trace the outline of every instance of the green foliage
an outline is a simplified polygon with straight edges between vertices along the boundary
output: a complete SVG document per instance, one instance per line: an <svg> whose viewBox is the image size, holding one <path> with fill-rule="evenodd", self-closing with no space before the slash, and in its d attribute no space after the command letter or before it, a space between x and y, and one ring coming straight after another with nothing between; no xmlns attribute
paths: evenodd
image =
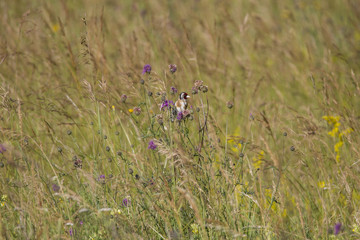
<svg viewBox="0 0 360 240"><path fill-rule="evenodd" d="M282 239L358 239L360 234L359 122L360 66L360 12L355 0L313 1L148 1L10 1L1 4L0 81L0 233L3 239ZM185 116L179 121L173 104L163 105L165 100L175 102L183 90L191 96ZM151 64L151 72L142 73L145 64ZM177 71L170 72L169 64L177 64Z"/></svg>

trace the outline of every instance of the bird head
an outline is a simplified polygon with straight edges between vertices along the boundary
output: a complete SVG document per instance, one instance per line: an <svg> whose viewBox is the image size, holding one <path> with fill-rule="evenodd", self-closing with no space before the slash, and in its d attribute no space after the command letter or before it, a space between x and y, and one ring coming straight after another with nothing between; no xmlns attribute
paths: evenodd
<svg viewBox="0 0 360 240"><path fill-rule="evenodd" d="M180 93L179 97L181 100L185 100L191 97L185 92L181 92L183 93Z"/></svg>

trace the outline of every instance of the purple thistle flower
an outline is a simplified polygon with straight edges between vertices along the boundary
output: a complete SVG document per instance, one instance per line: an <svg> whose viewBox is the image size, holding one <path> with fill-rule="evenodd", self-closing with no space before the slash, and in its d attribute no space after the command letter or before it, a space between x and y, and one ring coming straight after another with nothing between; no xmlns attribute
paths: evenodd
<svg viewBox="0 0 360 240"><path fill-rule="evenodd" d="M183 113L181 112L179 112L177 116L177 120L179 120L179 121L183 119Z"/></svg>
<svg viewBox="0 0 360 240"><path fill-rule="evenodd" d="M151 65L147 64L143 67L143 69L142 74L149 73L150 75L151 71Z"/></svg>
<svg viewBox="0 0 360 240"><path fill-rule="evenodd" d="M5 146L2 144L0 144L0 152L1 154L5 152L6 150Z"/></svg>
<svg viewBox="0 0 360 240"><path fill-rule="evenodd" d="M174 102L170 100L166 100L162 103L161 108L162 111L165 107L166 109L169 108L170 105L174 105Z"/></svg>
<svg viewBox="0 0 360 240"><path fill-rule="evenodd" d="M148 148L149 149L154 150L158 147L157 146L152 139L149 143Z"/></svg>
<svg viewBox="0 0 360 240"><path fill-rule="evenodd" d="M125 103L127 99L127 95L123 94L121 97L121 101L124 103Z"/></svg>
<svg viewBox="0 0 360 240"><path fill-rule="evenodd" d="M169 67L171 73L175 73L177 70L177 66L174 64L170 64Z"/></svg>
<svg viewBox="0 0 360 240"><path fill-rule="evenodd" d="M171 94L175 94L179 91L174 87L171 87L171 91L170 89Z"/></svg>
<svg viewBox="0 0 360 240"><path fill-rule="evenodd" d="M342 225L341 223L336 223L334 226L334 235L338 235L340 233Z"/></svg>
<svg viewBox="0 0 360 240"><path fill-rule="evenodd" d="M128 207L130 204L130 200L129 200L126 198L124 198L122 202L122 203L124 207Z"/></svg>
<svg viewBox="0 0 360 240"><path fill-rule="evenodd" d="M134 114L137 116L141 114L141 108L139 107L134 107L133 110Z"/></svg>
<svg viewBox="0 0 360 240"><path fill-rule="evenodd" d="M55 192L59 192L60 188L57 184L53 184L52 187L53 191Z"/></svg>
<svg viewBox="0 0 360 240"><path fill-rule="evenodd" d="M99 176L99 179L105 179L105 174L104 176L103 174Z"/></svg>

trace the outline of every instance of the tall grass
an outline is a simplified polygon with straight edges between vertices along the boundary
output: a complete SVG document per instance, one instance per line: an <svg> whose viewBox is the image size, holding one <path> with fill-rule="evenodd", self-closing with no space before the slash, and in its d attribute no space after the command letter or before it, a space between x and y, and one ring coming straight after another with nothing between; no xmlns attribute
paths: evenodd
<svg viewBox="0 0 360 240"><path fill-rule="evenodd" d="M0 231L2 239L330 239L360 239L360 190L359 113L360 9L354 0L315 1L142 1L103 1L1 1L0 82ZM176 101L181 91L191 94L187 116L179 120L171 105L163 107L165 100ZM145 64L151 64L152 72L141 74ZM168 64L177 64L177 72L171 73Z"/></svg>

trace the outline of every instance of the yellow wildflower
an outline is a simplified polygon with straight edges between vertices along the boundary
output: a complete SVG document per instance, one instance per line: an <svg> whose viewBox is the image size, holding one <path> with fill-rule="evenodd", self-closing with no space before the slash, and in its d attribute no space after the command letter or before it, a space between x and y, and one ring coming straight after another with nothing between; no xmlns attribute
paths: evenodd
<svg viewBox="0 0 360 240"><path fill-rule="evenodd" d="M59 24L53 24L51 27L51 28L54 33L58 32L60 28Z"/></svg>
<svg viewBox="0 0 360 240"><path fill-rule="evenodd" d="M243 203L242 198L242 193L246 191L247 191L249 183L249 182L246 181L244 184L240 184L236 185L235 190L235 197L238 204Z"/></svg>
<svg viewBox="0 0 360 240"><path fill-rule="evenodd" d="M271 208L273 212L277 213L279 209L278 208L277 202L276 202L274 197L272 204L271 202L273 195L272 197L273 191L272 189L265 189L266 204L266 208L268 208L270 205L271 204Z"/></svg>
<svg viewBox="0 0 360 240"><path fill-rule="evenodd" d="M115 110L115 106L113 104L112 106L112 110Z"/></svg>
<svg viewBox="0 0 360 240"><path fill-rule="evenodd" d="M339 200L340 205L343 206L347 206L347 201L346 196L342 193L340 193Z"/></svg>
<svg viewBox="0 0 360 240"><path fill-rule="evenodd" d="M255 169L259 169L263 161L265 154L266 153L262 150L257 156L258 157L253 157L253 166Z"/></svg>
<svg viewBox="0 0 360 240"><path fill-rule="evenodd" d="M237 127L233 134L234 135L229 136L227 140L227 141L230 145L231 150L237 154L239 154L242 146L241 141L242 141L240 135L240 127Z"/></svg>
<svg viewBox="0 0 360 240"><path fill-rule="evenodd" d="M133 109L129 109L127 110L131 113L133 113L134 110Z"/></svg>
<svg viewBox="0 0 360 240"><path fill-rule="evenodd" d="M285 208L282 213L282 217L284 218L287 217L287 210Z"/></svg>
<svg viewBox="0 0 360 240"><path fill-rule="evenodd" d="M234 145L233 146L232 148L231 146L231 150L237 154L239 153L242 146L239 142L238 144Z"/></svg>
<svg viewBox="0 0 360 240"><path fill-rule="evenodd" d="M335 138L338 138L338 142L334 145L334 151L336 154L336 161L339 162L340 162L340 150L343 145L344 141L343 140L343 136L344 136L351 133L353 130L350 128L345 129L345 130L340 132L339 129L339 128L341 125L339 121L340 121L340 117L339 116L333 117L335 116L323 116L323 119L327 121L329 125L333 126L332 127L332 130L328 132L328 136L329 135Z"/></svg>
<svg viewBox="0 0 360 240"><path fill-rule="evenodd" d="M0 198L0 203L1 207L5 207L4 206L7 200L7 195L2 195L1 200Z"/></svg>
<svg viewBox="0 0 360 240"><path fill-rule="evenodd" d="M323 181L319 181L317 184L319 188L324 189L325 187L325 182Z"/></svg>
<svg viewBox="0 0 360 240"><path fill-rule="evenodd" d="M121 215L122 212L121 209L113 209L110 213L110 215L114 216L114 215L118 214L116 215Z"/></svg>
<svg viewBox="0 0 360 240"><path fill-rule="evenodd" d="M357 224L353 224L353 228L352 231L358 234L360 234L360 228Z"/></svg>
<svg viewBox="0 0 360 240"><path fill-rule="evenodd" d="M193 233L196 234L200 233L199 232L199 225L194 223L195 224L191 224L191 228Z"/></svg>
<svg viewBox="0 0 360 240"><path fill-rule="evenodd" d="M354 202L355 200L355 203L360 203L360 193L356 192L358 191L353 190L352 194L352 198Z"/></svg>

